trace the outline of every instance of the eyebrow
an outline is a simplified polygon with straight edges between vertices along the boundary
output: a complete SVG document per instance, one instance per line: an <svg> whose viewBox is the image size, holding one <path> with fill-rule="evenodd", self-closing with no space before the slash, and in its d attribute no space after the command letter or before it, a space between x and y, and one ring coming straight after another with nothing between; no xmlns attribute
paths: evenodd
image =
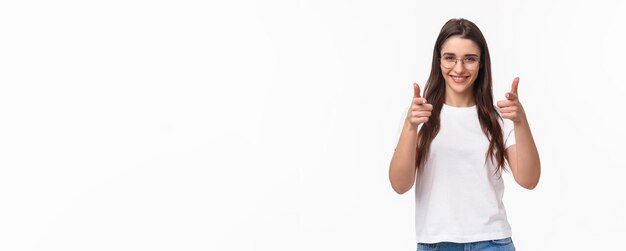
<svg viewBox="0 0 626 251"><path fill-rule="evenodd" d="M454 53L446 52L444 53L443 54L443 55L447 55L456 56L456 54ZM471 56L478 57L478 55L474 54L466 54L463 56Z"/></svg>

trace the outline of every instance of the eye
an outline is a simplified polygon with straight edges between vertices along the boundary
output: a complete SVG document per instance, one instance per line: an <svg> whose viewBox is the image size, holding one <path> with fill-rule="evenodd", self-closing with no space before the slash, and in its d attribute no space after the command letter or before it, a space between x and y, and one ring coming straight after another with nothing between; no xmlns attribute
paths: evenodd
<svg viewBox="0 0 626 251"><path fill-rule="evenodd" d="M444 60L449 61L453 61L455 58L449 55L445 55L443 58Z"/></svg>
<svg viewBox="0 0 626 251"><path fill-rule="evenodd" d="M479 60L475 57L468 57L463 60L467 63L475 63Z"/></svg>

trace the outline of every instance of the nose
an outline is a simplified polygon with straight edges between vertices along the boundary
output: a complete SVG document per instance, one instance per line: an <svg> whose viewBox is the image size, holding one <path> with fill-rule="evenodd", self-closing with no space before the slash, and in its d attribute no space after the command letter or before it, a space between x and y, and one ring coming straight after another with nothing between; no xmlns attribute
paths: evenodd
<svg viewBox="0 0 626 251"><path fill-rule="evenodd" d="M458 58L453 68L454 73L459 75L463 73L466 69L465 70L465 66L462 60Z"/></svg>

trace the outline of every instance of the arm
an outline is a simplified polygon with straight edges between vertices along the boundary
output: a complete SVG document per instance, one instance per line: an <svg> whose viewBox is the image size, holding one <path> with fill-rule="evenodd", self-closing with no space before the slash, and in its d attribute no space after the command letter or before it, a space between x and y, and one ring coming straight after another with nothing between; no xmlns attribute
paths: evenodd
<svg viewBox="0 0 626 251"><path fill-rule="evenodd" d="M529 126L525 119L523 123L515 123L515 134L516 144L507 149L508 158L507 159L511 168L514 178L518 184L527 189L534 189L537 185L539 181L541 172L539 155Z"/></svg>
<svg viewBox="0 0 626 251"><path fill-rule="evenodd" d="M508 100L499 101L498 105L504 118L511 119L514 123L515 136L516 144L507 149L507 160L511 168L515 180L518 184L527 189L534 189L539 182L541 170L540 160L539 156L524 109L518 99L517 88L520 78L516 78L513 83L512 91L506 94Z"/></svg>
<svg viewBox="0 0 626 251"><path fill-rule="evenodd" d="M392 187L398 194L402 194L411 189L415 181L416 169L415 163L417 140L417 129L420 124L427 122L433 108L431 104L426 103L426 100L420 96L420 89L418 85L414 83L414 94L411 105L407 114L400 137L389 167L389 177Z"/></svg>
<svg viewBox="0 0 626 251"><path fill-rule="evenodd" d="M389 176L392 187L398 194L402 194L410 190L415 181L416 167L415 165L417 137L417 128L406 120L405 121L401 135L391 161L389 169Z"/></svg>

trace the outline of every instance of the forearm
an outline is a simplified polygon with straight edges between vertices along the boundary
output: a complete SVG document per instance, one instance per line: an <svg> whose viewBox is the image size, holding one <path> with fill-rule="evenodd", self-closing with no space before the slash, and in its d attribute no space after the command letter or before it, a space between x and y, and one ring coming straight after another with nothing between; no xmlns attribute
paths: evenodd
<svg viewBox="0 0 626 251"><path fill-rule="evenodd" d="M391 161L389 171L389 176L392 187L397 193L402 194L411 189L415 180L415 161L416 155L417 133L417 129L407 121L405 121L400 138L399 138L398 143Z"/></svg>
<svg viewBox="0 0 626 251"><path fill-rule="evenodd" d="M517 177L517 182L529 189L533 189L538 184L540 176L540 162L539 155L528 122L525 118L523 120L515 124L515 130L516 150L517 154L516 159L517 165L515 177Z"/></svg>

